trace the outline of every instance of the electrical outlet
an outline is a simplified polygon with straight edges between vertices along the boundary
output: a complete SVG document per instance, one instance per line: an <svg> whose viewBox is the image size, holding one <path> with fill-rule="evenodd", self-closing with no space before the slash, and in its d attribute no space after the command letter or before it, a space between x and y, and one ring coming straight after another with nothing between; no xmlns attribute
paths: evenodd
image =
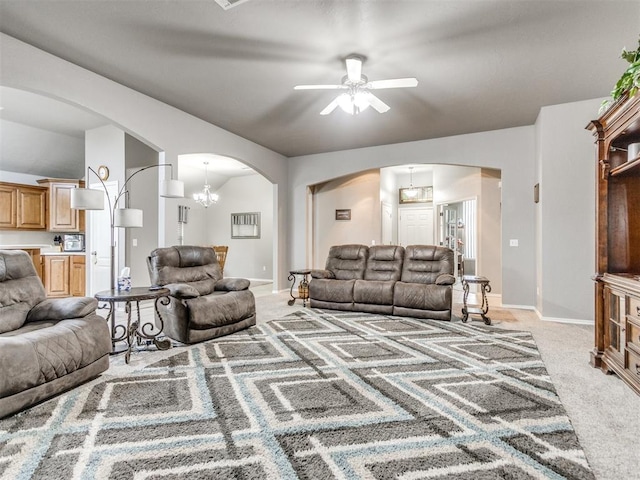
<svg viewBox="0 0 640 480"><path fill-rule="evenodd" d="M266 269L266 266L263 266L263 271L266 271L267 267Z"/></svg>

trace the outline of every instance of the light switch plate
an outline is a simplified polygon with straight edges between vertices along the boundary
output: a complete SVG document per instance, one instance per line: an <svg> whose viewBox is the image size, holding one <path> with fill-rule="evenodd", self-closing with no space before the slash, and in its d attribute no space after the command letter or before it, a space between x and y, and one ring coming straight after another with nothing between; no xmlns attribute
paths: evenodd
<svg viewBox="0 0 640 480"><path fill-rule="evenodd" d="M519 246L519 242L518 239L510 239L510 241L509 245L512 247L517 247Z"/></svg>

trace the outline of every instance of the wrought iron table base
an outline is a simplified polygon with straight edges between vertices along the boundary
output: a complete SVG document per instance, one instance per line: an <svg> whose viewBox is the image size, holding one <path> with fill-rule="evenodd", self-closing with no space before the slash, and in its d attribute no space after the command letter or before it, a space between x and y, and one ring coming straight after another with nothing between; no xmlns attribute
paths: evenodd
<svg viewBox="0 0 640 480"><path fill-rule="evenodd" d="M99 300L107 302L109 306L107 321L110 321L111 329L112 355L125 352L125 363L129 363L131 353L135 344L140 346L144 343L152 343L160 350L166 350L172 347L170 338L158 338L163 331L164 323L157 306L160 301L164 306L171 300L166 296L169 292L168 288L156 291L150 291L146 288L135 288L130 291L111 291L99 292L96 296ZM154 300L154 308L159 327L150 321L142 323L141 319L139 302L143 300ZM125 312L127 316L127 325L121 324L116 324L115 313L115 306L116 302L125 303ZM121 349L115 344L123 341L127 344ZM135 310L135 318L131 316Z"/></svg>
<svg viewBox="0 0 640 480"><path fill-rule="evenodd" d="M480 315L486 325L491 325L491 320L487 315L489 308L488 302L486 294L492 291L489 281L486 277L468 276L462 276L462 284L464 293L463 297L462 318L462 322L466 323L470 315ZM479 305L468 305L467 302L471 283L480 285L482 303Z"/></svg>
<svg viewBox="0 0 640 480"><path fill-rule="evenodd" d="M299 299L303 300L303 307L306 307L307 301L309 298L309 284L307 278L311 271L309 270L294 270L289 272L288 280L291 281L290 294L291 299L288 302L289 307L295 304L295 300ZM299 295L297 296L293 295L293 290L295 285L297 276L303 276L299 283L298 289Z"/></svg>

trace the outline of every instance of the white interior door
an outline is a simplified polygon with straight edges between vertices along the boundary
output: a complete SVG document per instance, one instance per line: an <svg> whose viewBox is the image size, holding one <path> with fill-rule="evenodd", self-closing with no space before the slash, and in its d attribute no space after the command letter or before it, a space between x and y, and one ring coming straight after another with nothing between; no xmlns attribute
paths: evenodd
<svg viewBox="0 0 640 480"><path fill-rule="evenodd" d="M434 245L434 227L433 220L434 216L432 207L426 208L416 208L398 209L399 214L398 233L399 244L403 246L412 245Z"/></svg>
<svg viewBox="0 0 640 480"><path fill-rule="evenodd" d="M110 284L111 268L111 226L110 213L105 199L105 210L94 210L86 211L89 229L87 241L87 246L90 253L87 271L89 278L89 297L100 291L112 288ZM104 182L109 196L113 200L117 194L118 188L118 181ZM89 188L98 190L102 190L102 184L91 184ZM116 265L118 264L118 249L116 248L114 260Z"/></svg>

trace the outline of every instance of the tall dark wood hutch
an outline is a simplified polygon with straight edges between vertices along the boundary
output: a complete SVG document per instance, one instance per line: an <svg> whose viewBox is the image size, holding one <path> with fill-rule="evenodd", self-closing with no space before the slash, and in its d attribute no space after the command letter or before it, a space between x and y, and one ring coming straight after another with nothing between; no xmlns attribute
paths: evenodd
<svg viewBox="0 0 640 480"><path fill-rule="evenodd" d="M615 103L598 119L591 122L587 127L595 135L597 148L596 264L595 309L595 345L591 355L591 364L607 372L614 372L640 395L640 153L634 153L640 140L640 94L630 98L625 96Z"/></svg>

